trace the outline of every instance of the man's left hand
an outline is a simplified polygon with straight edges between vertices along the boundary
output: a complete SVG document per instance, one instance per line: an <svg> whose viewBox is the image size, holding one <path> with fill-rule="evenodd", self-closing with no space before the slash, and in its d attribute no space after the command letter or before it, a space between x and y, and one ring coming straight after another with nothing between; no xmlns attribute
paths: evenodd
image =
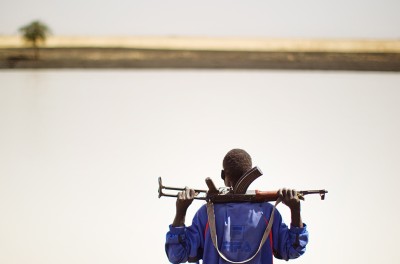
<svg viewBox="0 0 400 264"><path fill-rule="evenodd" d="M278 191L279 196L282 200L283 203L289 207L292 211L295 210L300 210L300 200L297 191L294 189L289 189L283 188Z"/></svg>

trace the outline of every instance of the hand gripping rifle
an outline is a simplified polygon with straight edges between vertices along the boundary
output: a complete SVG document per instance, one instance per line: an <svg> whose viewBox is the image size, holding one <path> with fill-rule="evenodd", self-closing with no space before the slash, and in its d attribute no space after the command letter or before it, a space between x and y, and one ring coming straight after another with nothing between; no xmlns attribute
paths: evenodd
<svg viewBox="0 0 400 264"><path fill-rule="evenodd" d="M279 197L279 191L261 191L257 190L251 191L247 191L247 189L253 181L262 175L261 171L258 167L254 167L241 177L233 188L226 188L224 187L217 189L214 184L211 178L207 177L205 180L209 190L204 190L194 189L196 195L193 199L201 200L205 200L208 202L217 203L240 202L257 202L276 201ZM170 187L162 185L162 180L159 176L158 181L159 186L158 191L158 197L164 196L169 197L177 197L177 193L173 194L164 193L163 190L183 191L185 188ZM321 200L325 200L325 194L329 192L324 189L319 190L309 190L297 191L298 197L299 199L304 200L304 196L310 194L320 194Z"/></svg>

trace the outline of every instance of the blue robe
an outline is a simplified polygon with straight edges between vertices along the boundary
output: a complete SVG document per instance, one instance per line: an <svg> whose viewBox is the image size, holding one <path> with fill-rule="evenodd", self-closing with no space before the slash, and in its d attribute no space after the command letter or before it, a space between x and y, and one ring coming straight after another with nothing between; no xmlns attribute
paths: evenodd
<svg viewBox="0 0 400 264"><path fill-rule="evenodd" d="M273 207L269 202L262 203L223 203L214 205L216 224L216 231L218 239L218 248L229 260L236 261L243 261L253 256L260 244L265 229L268 223ZM206 205L203 205L197 212L194 217L191 226L175 227L170 225L166 237L166 242L165 247L168 258L171 263L195 262L202 258L204 264L222 264L230 263L223 260L218 254L212 242L210 235ZM280 213L276 209L272 229L267 240L260 251L248 264L273 264L273 255L277 258L287 260L296 258L300 256L305 252L305 248L308 241L308 234L305 223L302 228L292 226L289 228L282 220Z"/></svg>

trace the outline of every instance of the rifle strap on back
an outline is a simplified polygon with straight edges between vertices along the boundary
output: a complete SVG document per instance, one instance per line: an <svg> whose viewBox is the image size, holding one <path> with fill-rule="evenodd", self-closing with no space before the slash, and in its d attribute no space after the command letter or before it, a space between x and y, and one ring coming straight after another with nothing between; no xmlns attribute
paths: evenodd
<svg viewBox="0 0 400 264"><path fill-rule="evenodd" d="M228 259L218 248L218 242L215 223L215 219L214 206L212 202L210 201L207 202L207 210L209 225L210 233L213 244L221 258L230 263L237 264L242 264L251 261L259 252L267 239L272 228L274 218L274 214L276 206L281 202L281 198L278 198L272 210L268 224L265 230L259 246L258 249L253 256L243 261L233 261Z"/></svg>

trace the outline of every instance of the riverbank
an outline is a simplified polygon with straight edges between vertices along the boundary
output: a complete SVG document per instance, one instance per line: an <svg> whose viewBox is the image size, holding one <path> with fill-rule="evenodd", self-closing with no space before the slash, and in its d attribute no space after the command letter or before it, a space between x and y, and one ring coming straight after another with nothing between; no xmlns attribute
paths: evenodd
<svg viewBox="0 0 400 264"><path fill-rule="evenodd" d="M0 69L49 68L174 68L227 69L282 69L305 70L343 70L366 71L400 71L400 41L342 40L282 40L260 39L206 38L188 38L160 37L146 38L142 37L126 38L87 38L57 37L49 38L45 47L40 48L40 58L34 61L32 49L26 47L19 37L0 37Z"/></svg>

